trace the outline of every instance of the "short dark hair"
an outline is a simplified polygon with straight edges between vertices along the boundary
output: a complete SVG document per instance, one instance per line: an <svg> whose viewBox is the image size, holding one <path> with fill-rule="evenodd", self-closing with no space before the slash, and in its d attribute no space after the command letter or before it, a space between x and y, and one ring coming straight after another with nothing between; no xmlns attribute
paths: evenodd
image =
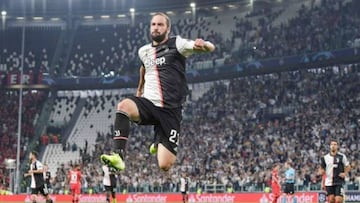
<svg viewBox="0 0 360 203"><path fill-rule="evenodd" d="M32 153L37 159L38 155L38 152L36 151L31 151L31 155Z"/></svg>
<svg viewBox="0 0 360 203"><path fill-rule="evenodd" d="M339 144L339 140L335 138L331 138L329 143L334 142L338 144Z"/></svg>

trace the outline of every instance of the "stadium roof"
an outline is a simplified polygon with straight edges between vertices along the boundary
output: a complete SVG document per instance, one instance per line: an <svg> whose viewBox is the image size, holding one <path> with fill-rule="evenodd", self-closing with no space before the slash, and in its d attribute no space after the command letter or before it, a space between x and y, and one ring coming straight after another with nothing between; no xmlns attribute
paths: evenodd
<svg viewBox="0 0 360 203"><path fill-rule="evenodd" d="M138 12L142 12L165 11L190 8L190 3L195 3L198 8L208 8L220 6L241 6L254 5L256 4L261 5L281 2L286 0L1 0L0 7L1 11L6 11L8 16L23 16L24 4L26 9L26 15L31 16L58 17L68 15L102 15L123 14L128 13L130 8L134 8Z"/></svg>

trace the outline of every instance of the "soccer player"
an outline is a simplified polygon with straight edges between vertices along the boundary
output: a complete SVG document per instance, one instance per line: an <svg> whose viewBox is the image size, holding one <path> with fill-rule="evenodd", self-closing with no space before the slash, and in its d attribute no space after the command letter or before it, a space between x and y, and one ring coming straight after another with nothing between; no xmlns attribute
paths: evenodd
<svg viewBox="0 0 360 203"><path fill-rule="evenodd" d="M343 203L344 190L343 186L345 182L345 178L348 174L350 172L351 168L350 164L345 154L338 152L339 144L337 140L333 139L330 142L330 152L321 158L320 172L322 175L326 173L325 179L325 183L324 183L327 194L327 196L329 203Z"/></svg>
<svg viewBox="0 0 360 203"><path fill-rule="evenodd" d="M279 174L278 176L280 165L277 163L275 163L273 167L272 174L271 185L273 197L273 199L272 203L277 203L279 196L280 198L281 192L281 187L279 179Z"/></svg>
<svg viewBox="0 0 360 203"><path fill-rule="evenodd" d="M102 162L118 170L125 170L124 156L126 144L129 135L130 121L135 122L141 125L154 125L155 136L159 143L157 144L156 149L158 164L161 170L168 171L175 162L177 152L180 133L180 123L182 119L182 105L185 100L188 91L186 78L185 63L186 58L195 53L214 51L215 47L212 43L201 39L192 40L184 39L179 36L169 37L171 26L170 18L165 13L157 13L152 16L150 26L150 34L152 42L143 46L137 51L142 64L140 68L140 79L136 95L122 100L117 106L117 111L115 119L113 139L114 143L113 149L114 153L110 155L103 154L101 157Z"/></svg>
<svg viewBox="0 0 360 203"><path fill-rule="evenodd" d="M182 194L183 203L189 202L188 201L188 192L189 182L189 178L187 178L185 173L183 173L180 179L180 191Z"/></svg>
<svg viewBox="0 0 360 203"><path fill-rule="evenodd" d="M49 192L50 194L51 192L51 173L48 169L48 165L46 164L43 165L44 177L45 183L47 188Z"/></svg>
<svg viewBox="0 0 360 203"><path fill-rule="evenodd" d="M49 195L48 190L45 183L44 176L43 164L38 160L37 161L38 154L36 151L32 151L29 155L30 165L30 169L27 174L26 172L24 175L26 177L31 176L31 197L32 203L37 203L36 199L38 194L42 194L45 198L46 199L46 203L51 203L53 202Z"/></svg>
<svg viewBox="0 0 360 203"><path fill-rule="evenodd" d="M102 167L103 173L103 183L106 193L106 203L110 203L110 193L112 198L112 203L116 203L117 202L116 197L116 177L117 177L113 168L108 167L107 165L103 165Z"/></svg>
<svg viewBox="0 0 360 203"><path fill-rule="evenodd" d="M81 191L81 173L79 164L75 164L73 167L73 169L69 171L68 178L68 179L70 186L70 191L72 195L72 201L73 203L77 203L79 202L79 198Z"/></svg>
<svg viewBox="0 0 360 203"><path fill-rule="evenodd" d="M291 167L291 162L289 161L288 160L285 164L286 171L285 172L285 186L284 190L285 196L283 201L287 202L288 196L291 195L291 200L292 202L296 202L294 195L295 190L294 186L295 182L295 172L294 168Z"/></svg>

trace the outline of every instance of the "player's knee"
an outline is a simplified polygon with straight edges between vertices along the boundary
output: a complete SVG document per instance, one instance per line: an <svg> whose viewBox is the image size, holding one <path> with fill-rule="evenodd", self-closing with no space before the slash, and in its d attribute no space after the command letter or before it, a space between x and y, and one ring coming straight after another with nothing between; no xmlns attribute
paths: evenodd
<svg viewBox="0 0 360 203"><path fill-rule="evenodd" d="M138 115L138 110L136 105L135 102L130 99L125 99L123 100L117 104L117 111L123 112L127 114L130 118L136 118Z"/></svg>
<svg viewBox="0 0 360 203"><path fill-rule="evenodd" d="M127 112L128 112L130 107L128 106L130 106L129 103L130 101L127 99L126 99L122 100L122 101L118 103L117 108L118 111Z"/></svg>
<svg viewBox="0 0 360 203"><path fill-rule="evenodd" d="M159 167L162 171L166 171L170 170L170 169L172 165L172 163L168 162L159 162Z"/></svg>
<svg viewBox="0 0 360 203"><path fill-rule="evenodd" d="M166 159L158 159L158 164L160 169L164 171L166 171L170 170L170 169L172 166L174 162L174 161Z"/></svg>
<svg viewBox="0 0 360 203"><path fill-rule="evenodd" d="M335 199L333 198L329 198L328 201L330 203L335 203Z"/></svg>

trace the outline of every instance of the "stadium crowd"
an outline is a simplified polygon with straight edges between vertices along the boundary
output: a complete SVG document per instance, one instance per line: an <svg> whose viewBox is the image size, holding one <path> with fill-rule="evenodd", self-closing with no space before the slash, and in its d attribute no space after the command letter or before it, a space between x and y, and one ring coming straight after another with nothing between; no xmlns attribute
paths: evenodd
<svg viewBox="0 0 360 203"><path fill-rule="evenodd" d="M264 58L288 56L327 50L332 50L352 46L360 46L353 43L360 40L359 29L357 25L360 19L358 10L354 7L355 1L348 3L341 1L331 0L322 1L319 5L312 4L308 6L303 5L295 16L279 26L273 26L271 21L275 18L267 17L261 18L257 26L245 19L238 19L234 33L233 39L240 38L242 42L237 52L233 53L231 61L235 62L248 61Z"/></svg>
<svg viewBox="0 0 360 203"><path fill-rule="evenodd" d="M9 176L8 171L4 162L5 159L16 159L17 144L18 122L19 97L18 92L12 91L0 90L0 136L0 184L7 188L9 185ZM30 91L25 91L23 99L22 123L21 132L22 138L20 141L21 150L20 151L20 155L21 161L24 157L24 154L27 149L30 142L34 134L34 126L41 110L44 99L44 93L41 92L33 93Z"/></svg>
<svg viewBox="0 0 360 203"><path fill-rule="evenodd" d="M180 34L184 37L193 39L199 37L212 41L217 45L217 49L211 54L198 55L188 59L187 64L189 69L208 68L224 64L230 64L267 58L293 55L360 45L359 29L357 25L360 19L354 1L346 2L331 0L325 0L317 4L305 5L293 16L278 26L273 24L277 21L284 9L276 10L268 9L241 17L239 17L234 13L231 23L220 14L201 14L195 22L189 15L184 18L174 18L172 29L172 35ZM121 24L105 25L80 25L76 33L69 60L64 71L59 70L63 65L55 64L55 74L60 77L83 76L101 76L111 72L115 75L128 75L137 74L140 63L136 56L138 48L149 41L148 30L149 30L148 17L138 16L134 25ZM25 68L36 72L49 72L51 61L54 55L56 44L60 38L61 28L26 28ZM0 71L6 72L15 71L20 67L20 43L16 43L21 37L21 29L11 28L0 31L0 36L4 41L1 46ZM226 24L231 34L225 35L219 25ZM45 42L40 45L36 42L39 37ZM66 57L62 55L59 59L63 64Z"/></svg>
<svg viewBox="0 0 360 203"><path fill-rule="evenodd" d="M112 70L115 75L130 75L137 74L140 66L137 52L140 47L149 42L148 29L149 31L148 19L141 21L134 26L128 25L116 25L80 26L78 33L75 39L74 45L68 67L65 76L99 76L110 73ZM196 32L199 36L203 36L201 29L204 33L208 33L205 39L219 42L219 47L223 47L222 39L219 33L212 30L210 21L200 17L199 24L195 24L192 19L178 19L173 25L174 34L186 33L187 37L192 38L191 33ZM199 58L192 59L191 62L221 58L221 51L226 52L230 51L230 44L228 44L227 49L219 49L213 54L204 55Z"/></svg>
<svg viewBox="0 0 360 203"><path fill-rule="evenodd" d="M321 1L319 5L313 4L309 6L303 5L299 11L292 18L278 26L273 25L283 11L269 9L261 15L256 15L257 21L252 20L253 15L241 18L235 15L230 23L220 15L202 16L198 18L196 23L191 17L180 19L174 19L171 35L179 34L184 37L192 39L197 37L201 37L215 43L217 47L214 53L194 56L187 61L188 69L209 68L224 64L231 64L273 57L278 57L303 54L326 50L331 50L360 45L353 43L360 39L358 24L360 17L354 6L355 2L346 3L334 0ZM138 47L150 41L147 33L149 29L148 18L140 18L135 26L125 25L115 25L81 26L75 41L69 64L65 76L100 76L113 71L114 75L129 75L136 74L140 65L137 55ZM217 29L219 24L228 24L228 29L232 34L224 37L223 31Z"/></svg>
<svg viewBox="0 0 360 203"><path fill-rule="evenodd" d="M126 171L120 174L119 178L120 188L130 191L176 191L180 175L183 171L191 178L191 188L203 187L207 185L217 184L227 186L231 185L235 191L252 191L261 190L270 183L272 163L276 162L283 163L287 160L291 161L297 173L297 179L296 184L300 190L320 189L321 178L317 173L320 157L329 151L329 138L334 137L341 141L341 151L346 154L354 167L347 181L349 189L359 189L360 180L359 149L359 138L360 122L359 118L360 112L360 95L358 90L360 73L359 64L345 67L333 67L308 71L290 72L236 79L226 82L222 81L214 82L214 86L197 101L188 101L186 105L179 150L177 165L167 174L161 173L156 165L156 159L148 153L148 149L152 140L152 128L133 128L128 147ZM98 157L104 151L108 151L111 144L111 135L107 132L99 132L94 152L84 155L81 161L84 178L84 191L101 192L101 164ZM70 168L72 163L67 163L58 169L54 186L55 191L64 191L66 171Z"/></svg>

